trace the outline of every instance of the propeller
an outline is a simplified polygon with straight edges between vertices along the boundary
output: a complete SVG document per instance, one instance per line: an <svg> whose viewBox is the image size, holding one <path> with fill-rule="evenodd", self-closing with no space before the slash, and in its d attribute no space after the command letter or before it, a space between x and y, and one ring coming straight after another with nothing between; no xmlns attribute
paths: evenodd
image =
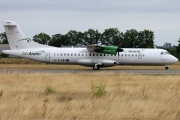
<svg viewBox="0 0 180 120"><path fill-rule="evenodd" d="M125 51L121 48L122 44L120 42L117 49L118 55L118 63L119 61L119 52Z"/></svg>

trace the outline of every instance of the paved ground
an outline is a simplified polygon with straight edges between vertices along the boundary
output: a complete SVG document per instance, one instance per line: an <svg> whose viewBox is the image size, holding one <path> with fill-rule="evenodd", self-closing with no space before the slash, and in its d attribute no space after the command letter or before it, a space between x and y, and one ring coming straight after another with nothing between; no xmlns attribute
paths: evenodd
<svg viewBox="0 0 180 120"><path fill-rule="evenodd" d="M6 72L11 73L92 73L105 72L120 73L118 74L125 73L140 74L157 74L155 75L160 74L180 74L180 70L171 70L173 69L167 70L163 70L165 69L160 70L154 69L155 70L151 69L149 70L145 69L147 70L142 69L128 70L130 69L124 70L125 69L121 70L116 70L102 69L98 70L84 69L70 70L66 69L68 70L54 69L0 69L0 73L8 73Z"/></svg>

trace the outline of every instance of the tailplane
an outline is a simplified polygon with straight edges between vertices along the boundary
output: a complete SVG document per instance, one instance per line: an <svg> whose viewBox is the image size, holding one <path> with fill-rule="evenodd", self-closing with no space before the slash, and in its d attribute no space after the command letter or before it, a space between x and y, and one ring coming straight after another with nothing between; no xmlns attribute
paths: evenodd
<svg viewBox="0 0 180 120"><path fill-rule="evenodd" d="M13 50L18 49L22 49L37 48L48 48L52 46L43 45L33 41L32 39L26 37L26 36L21 30L17 23L13 21L6 21L4 22L3 23L4 27L9 44L10 48L11 49Z"/></svg>

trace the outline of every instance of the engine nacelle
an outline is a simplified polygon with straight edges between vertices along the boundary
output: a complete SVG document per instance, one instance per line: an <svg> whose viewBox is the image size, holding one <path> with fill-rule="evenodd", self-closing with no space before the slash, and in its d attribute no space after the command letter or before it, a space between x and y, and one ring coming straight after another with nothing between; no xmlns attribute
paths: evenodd
<svg viewBox="0 0 180 120"><path fill-rule="evenodd" d="M118 47L112 46L105 46L98 49L95 49L94 51L99 53L110 54L114 54L114 56L117 52Z"/></svg>

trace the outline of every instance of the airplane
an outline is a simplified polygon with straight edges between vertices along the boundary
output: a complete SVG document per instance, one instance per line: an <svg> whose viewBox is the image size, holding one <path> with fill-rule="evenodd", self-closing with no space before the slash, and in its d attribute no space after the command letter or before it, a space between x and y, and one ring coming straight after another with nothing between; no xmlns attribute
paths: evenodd
<svg viewBox="0 0 180 120"><path fill-rule="evenodd" d="M109 67L119 65L161 65L165 66L165 70L169 69L169 65L178 62L178 59L165 50L164 49L160 49L152 48L154 49L144 48L122 48L114 46L108 46L96 44L89 45L85 48L62 48L45 45L40 44L27 37L26 36L21 30L19 26L16 22L12 21L4 21L3 24L8 40L10 48L10 50L3 50L2 53L15 56L43 62L49 64L49 63L56 64L78 65L87 66L87 67L91 67L95 70L98 70L103 67Z"/></svg>

